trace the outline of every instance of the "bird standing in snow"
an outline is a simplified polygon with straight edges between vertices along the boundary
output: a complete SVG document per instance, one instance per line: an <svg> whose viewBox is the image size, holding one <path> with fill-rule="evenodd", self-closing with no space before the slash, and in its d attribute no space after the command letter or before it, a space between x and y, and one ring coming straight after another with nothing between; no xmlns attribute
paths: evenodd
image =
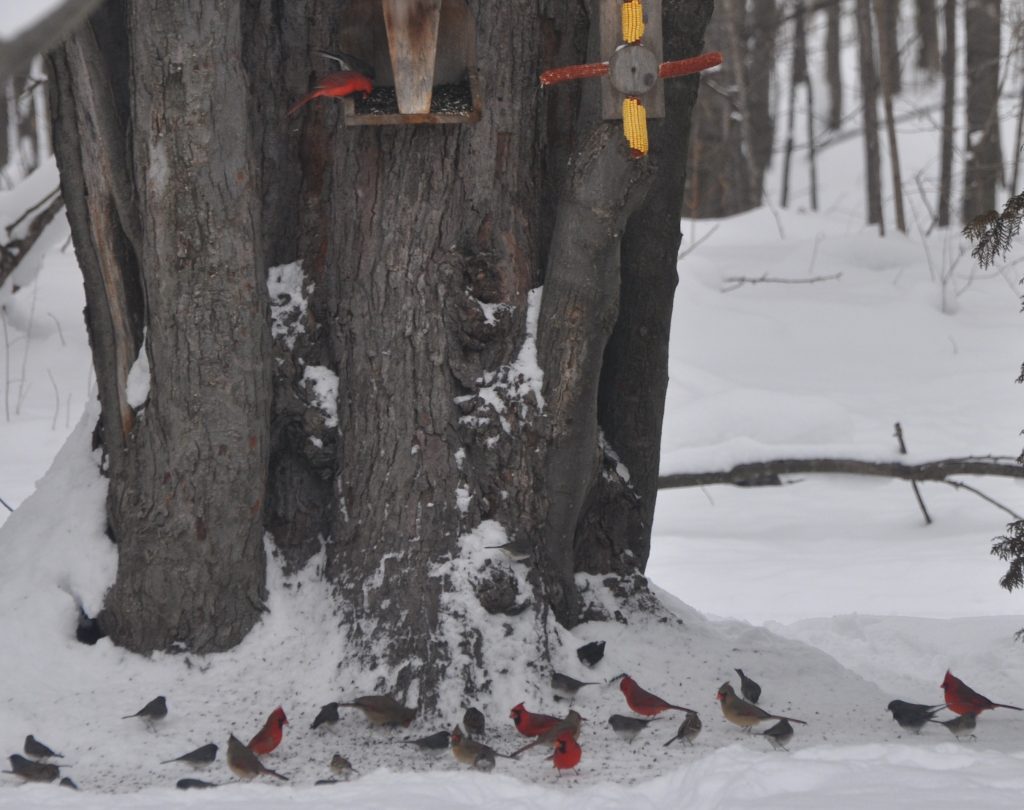
<svg viewBox="0 0 1024 810"><path fill-rule="evenodd" d="M550 758L559 775L561 771L572 768L574 772L581 759L583 751L570 731L565 731L554 740L554 750Z"/></svg>
<svg viewBox="0 0 1024 810"><path fill-rule="evenodd" d="M606 641L594 641L581 646L577 650L577 657L583 664L589 667L593 667L603 658L606 644Z"/></svg>
<svg viewBox="0 0 1024 810"><path fill-rule="evenodd" d="M551 744L562 734L568 732L576 739L579 735L582 723L584 719L576 710L570 710L564 718L546 730L538 734L535 740L522 747L510 755L514 759L521 753L540 744Z"/></svg>
<svg viewBox="0 0 1024 810"><path fill-rule="evenodd" d="M533 551L531 539L527 536L523 536L497 546L486 546L485 549L495 549L501 551L513 561L522 561L528 559L532 556Z"/></svg>
<svg viewBox="0 0 1024 810"><path fill-rule="evenodd" d="M614 714L609 717L608 723L618 736L630 742L632 742L640 732L644 730L649 723L656 718L638 718L626 716L618 714Z"/></svg>
<svg viewBox="0 0 1024 810"><path fill-rule="evenodd" d="M486 722L483 713L478 709L474 707L470 707L465 710L463 717L463 724L467 732L471 735L477 737L482 737L485 733Z"/></svg>
<svg viewBox="0 0 1024 810"><path fill-rule="evenodd" d="M357 773L349 760L336 752L333 756L330 762L330 767L333 773L346 782Z"/></svg>
<svg viewBox="0 0 1024 810"><path fill-rule="evenodd" d="M271 713L263 726L250 741L247 747L255 754L259 756L268 754L275 750L281 742L283 735L283 727L288 721L283 708L279 706Z"/></svg>
<svg viewBox="0 0 1024 810"><path fill-rule="evenodd" d="M128 719L137 717L143 719L151 730L155 729L155 722L161 720L167 716L168 712L168 707L164 696L158 696L145 705L144 707L134 714L122 717L122 719Z"/></svg>
<svg viewBox="0 0 1024 810"><path fill-rule="evenodd" d="M459 762L473 767L479 770L490 771L495 767L496 759L496 752L488 746L465 735L460 726L456 725L450 733L451 750L455 759Z"/></svg>
<svg viewBox="0 0 1024 810"><path fill-rule="evenodd" d="M62 758L64 756L55 752L47 746L34 738L30 733L25 739L23 749L25 754L36 759Z"/></svg>
<svg viewBox="0 0 1024 810"><path fill-rule="evenodd" d="M782 719L774 725L761 733L771 744L777 750L787 750L786 745L792 738L794 734L794 730L788 719Z"/></svg>
<svg viewBox="0 0 1024 810"><path fill-rule="evenodd" d="M893 700L886 706L900 727L907 729L919 734L924 725L931 720L940 709L945 708L945 704L928 705L911 703L900 700Z"/></svg>
<svg viewBox="0 0 1024 810"><path fill-rule="evenodd" d="M742 669L737 668L735 671L738 675L740 679L740 690L743 697L750 702L756 704L758 703L762 691L761 687L757 682L745 675Z"/></svg>
<svg viewBox="0 0 1024 810"><path fill-rule="evenodd" d="M250 780L262 774L270 775L287 782L287 777L264 766L253 752L232 734L229 737L226 758L229 767L235 775L244 780Z"/></svg>
<svg viewBox="0 0 1024 810"><path fill-rule="evenodd" d="M198 768L210 764L215 760L218 749L217 745L213 743L209 743L191 751L178 757L161 762L160 764L168 764L176 762L183 762Z"/></svg>
<svg viewBox="0 0 1024 810"><path fill-rule="evenodd" d="M727 681L718 689L717 698L721 704L723 714L728 721L749 731L755 725L769 719L780 720L786 720L806 725L804 721L768 713L763 709L737 696L731 684Z"/></svg>
<svg viewBox="0 0 1024 810"><path fill-rule="evenodd" d="M939 720L932 720L931 722L939 723L947 727L954 735L958 740L962 737L976 738L973 732L977 724L977 714L968 712L950 720L941 721Z"/></svg>
<svg viewBox="0 0 1024 810"><path fill-rule="evenodd" d="M639 714L649 717L654 716L666 710L677 710L686 712L693 711L687 708L671 704L659 697L641 688L636 681L626 674L622 674L613 679L613 681L621 679L620 688L630 709Z"/></svg>
<svg viewBox="0 0 1024 810"><path fill-rule="evenodd" d="M599 685L599 682L584 682L565 674L558 672L553 672L551 678L551 686L554 692L556 698L563 698L572 701L574 700L578 691L582 688L589 685Z"/></svg>
<svg viewBox="0 0 1024 810"><path fill-rule="evenodd" d="M416 739L405 739L398 742L403 744L414 745L422 750L429 751L435 751L447 749L450 743L450 733L444 730Z"/></svg>
<svg viewBox="0 0 1024 810"><path fill-rule="evenodd" d="M525 704L521 702L510 710L510 715L519 734L529 737L535 737L549 730L560 722L560 718L545 714L531 712L525 708Z"/></svg>
<svg viewBox="0 0 1024 810"><path fill-rule="evenodd" d="M59 765L49 763L37 762L26 758L18 754L9 755L11 767L11 772L27 781L42 782L52 782L59 778Z"/></svg>
<svg viewBox="0 0 1024 810"><path fill-rule="evenodd" d="M351 707L360 709L371 724L381 726L409 726L417 713L417 709L406 707L389 695L372 695L359 697L351 702L343 702L338 704L339 707Z"/></svg>
<svg viewBox="0 0 1024 810"><path fill-rule="evenodd" d="M995 702L976 692L947 670L944 680L940 686L944 689L946 705L955 713L962 715L971 713L977 715L983 711L999 707L1022 711L1020 707Z"/></svg>
<svg viewBox="0 0 1024 810"><path fill-rule="evenodd" d="M310 729L315 729L321 726L325 726L331 728L339 721L338 702L331 702L322 706L312 724Z"/></svg>
<svg viewBox="0 0 1024 810"><path fill-rule="evenodd" d="M676 735L667 741L663 746L668 746L677 739L679 739L692 745L702 729L702 722L699 716L696 712L687 712L677 731Z"/></svg>

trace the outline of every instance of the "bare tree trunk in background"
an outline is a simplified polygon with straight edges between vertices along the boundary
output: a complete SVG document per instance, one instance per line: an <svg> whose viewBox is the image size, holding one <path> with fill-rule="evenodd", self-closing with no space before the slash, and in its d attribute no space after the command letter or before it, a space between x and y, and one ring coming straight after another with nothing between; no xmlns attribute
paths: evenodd
<svg viewBox="0 0 1024 810"><path fill-rule="evenodd" d="M842 119L842 88L841 51L841 7L839 1L835 0L826 6L827 21L826 36L826 78L829 91L829 105L828 126L830 130L837 131L841 127Z"/></svg>
<svg viewBox="0 0 1024 810"><path fill-rule="evenodd" d="M810 207L812 211L818 211L818 185L816 161L816 136L815 127L813 81L808 71L804 83L806 93L807 117L806 115L808 151L807 159L808 163L810 190Z"/></svg>
<svg viewBox="0 0 1024 810"><path fill-rule="evenodd" d="M915 24L917 36L917 66L931 76L939 73L941 66L938 32L938 18L936 0L915 0Z"/></svg>
<svg viewBox="0 0 1024 810"><path fill-rule="evenodd" d="M879 41L880 74L882 78L883 105L888 142L895 214L896 226L899 231L906 233L907 229L905 218L898 143L893 112L893 101L894 89L890 83L893 73L889 68L891 64L898 56L890 50L894 43L892 38L882 37ZM892 15L886 9L895 4L895 0L875 0L874 5L876 16L881 26L883 20Z"/></svg>
<svg viewBox="0 0 1024 810"><path fill-rule="evenodd" d="M879 65L879 83L891 86L893 95L899 94L902 90L901 67L899 59L899 0L884 0L880 3L875 0L877 23L877 39L880 51L884 47L893 57L886 66Z"/></svg>
<svg viewBox="0 0 1024 810"><path fill-rule="evenodd" d="M994 209L996 205L996 186L1002 179L1002 166L998 110L1000 51L1000 0L964 0L964 11L966 46L966 129L964 187L962 221L966 222L978 215Z"/></svg>
<svg viewBox="0 0 1024 810"><path fill-rule="evenodd" d="M866 184L868 224L878 224L880 233L884 234L884 224L881 194L879 143L878 136L877 99L878 88L874 62L874 41L872 26L871 0L857 0L856 4L861 93L863 106L863 126L865 145L865 176Z"/></svg>
<svg viewBox="0 0 1024 810"><path fill-rule="evenodd" d="M1011 181L1007 187L1013 195L1020 191L1018 185L1022 146L1024 146L1024 81L1019 89L1020 93L1014 135L1014 147L1012 160ZM1013 22L1013 26L1011 34L1011 51L1016 51L1019 55L1024 49L1024 13L1021 13Z"/></svg>
<svg viewBox="0 0 1024 810"><path fill-rule="evenodd" d="M808 79L807 64L806 35L804 20L805 10L803 0L796 0L793 15L793 42L788 101L786 142L784 156L780 205L785 208L789 202L789 188L792 154L794 149L797 88L801 83L806 84ZM808 119L813 118L813 109L807 108Z"/></svg>
<svg viewBox="0 0 1024 810"><path fill-rule="evenodd" d="M631 161L617 122L602 122L594 106L581 108L579 87L539 88L535 77L545 68L584 61L590 16L577 1L471 3L484 97L482 119L473 126L345 127L338 102L320 99L289 120L284 110L329 68L314 54L351 23L350 8L328 0L307 3L117 0L54 54L59 159L77 251L82 259L102 405L102 438L110 466L108 514L121 561L103 618L117 641L133 649L219 649L237 642L262 610L264 527L292 569L323 548L352 667L380 673L380 686L428 709L487 687L491 655L483 631L500 633L512 611L532 610L532 652L541 658L543 624L552 614L569 627L589 614L574 577L581 571L615 575L642 588L654 502L688 130L698 79L673 80L666 88L667 118L650 122L652 155ZM489 518L536 550L524 569L497 559L456 583L461 538ZM665 0L665 53L679 59L698 54L713 5L709 0ZM545 411L513 365L527 337L528 296L544 281L537 352L545 367ZM141 409L126 401L124 379L141 346L152 361L149 400ZM269 299L267 273L295 275L302 289ZM481 619L447 596L456 587L471 590L489 615ZM517 592L517 571L527 571L528 593Z"/></svg>
<svg viewBox="0 0 1024 810"><path fill-rule="evenodd" d="M750 147L757 176L755 189L758 205L763 194L764 176L770 164L774 146L775 125L772 106L771 89L777 58L778 13L776 0L756 0L748 11L748 34L746 78L747 82L747 105L751 128L751 138Z"/></svg>
<svg viewBox="0 0 1024 810"><path fill-rule="evenodd" d="M943 11L944 31L944 47L942 55L943 96L941 143L940 150L940 178L937 223L940 227L948 227L950 223L954 127L956 68L956 0L945 0Z"/></svg>

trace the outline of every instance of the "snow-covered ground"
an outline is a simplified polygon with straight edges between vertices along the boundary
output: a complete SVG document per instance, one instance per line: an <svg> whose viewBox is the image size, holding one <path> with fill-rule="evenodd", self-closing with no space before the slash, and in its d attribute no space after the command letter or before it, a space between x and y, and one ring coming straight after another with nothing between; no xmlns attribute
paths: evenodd
<svg viewBox="0 0 1024 810"><path fill-rule="evenodd" d="M238 649L217 656L132 656L102 640L92 648L75 642L76 597L94 614L117 563L103 532L104 486L90 448L94 387L84 326L82 285L61 217L36 247L42 270L31 284L32 264L0 291L3 319L0 497L18 511L0 520L0 755L16 753L29 732L64 753L80 792L0 776L0 807L122 808L187 806L417 808L815 808L1019 808L1024 794L1024 713L1001 709L981 715L975 742L958 742L938 724L915 736L901 731L884 709L891 698L937 704L947 667L993 700L1024 706L1024 646L1012 636L1024 623L1024 597L998 588L1003 565L987 551L1010 517L971 493L936 484L921 487L934 524L925 526L908 482L845 476L807 476L785 487L667 490L660 494L649 574L666 606L666 616L586 626L565 634L564 672L603 681L625 671L658 695L700 711L705 728L694 746L664 746L680 718L658 719L631 744L613 737L606 718L628 711L616 686L586 687L575 705L585 717L579 773L557 777L538 750L498 763L494 774L469 773L445 752L429 756L394 742L440 728L420 721L404 733L373 730L351 709L333 733L308 728L321 704L366 693L370 685L347 666L316 563L288 578L270 561L270 612ZM993 272L975 270L956 232L879 236L861 224L860 143L852 138L821 153L822 212L759 210L721 222L684 223L684 251L708 234L680 263L662 472L727 468L734 463L800 455L898 459L892 424L901 422L912 461L967 455L1015 456L1021 451L1024 390L1014 383L1024 357L1018 283L1022 248ZM725 723L714 694L739 666L762 683L766 708L805 720L785 753ZM247 740L277 704L290 716L283 744L265 762L292 778L288 783L238 785L222 761L228 732ZM533 710L564 713L520 660L484 704L490 744L503 753L521 744L507 713L520 698ZM938 138L930 123L910 123L901 130L905 177L933 173ZM0 225L5 225L57 183L52 162L11 192L0 193ZM201 774L158 763L212 740L223 747L217 762ZM965 480L1019 513L1024 510L1024 483L995 478ZM171 711L157 731L123 718L162 693ZM316 786L335 751L349 757L360 776L347 784ZM606 639L607 657L591 672L574 660L574 645ZM733 284L736 277L798 280L839 274L840 278L805 284ZM191 775L223 785L214 791L177 791L174 782ZM923 200L911 197L910 207L924 227Z"/></svg>

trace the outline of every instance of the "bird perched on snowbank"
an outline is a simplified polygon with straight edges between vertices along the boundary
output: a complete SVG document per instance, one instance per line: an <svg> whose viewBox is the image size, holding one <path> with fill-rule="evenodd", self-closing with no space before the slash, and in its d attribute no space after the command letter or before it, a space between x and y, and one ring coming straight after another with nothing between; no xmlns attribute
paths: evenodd
<svg viewBox="0 0 1024 810"><path fill-rule="evenodd" d="M584 664L589 667L593 667L603 658L606 644L606 641L594 641L581 646L577 650L577 658Z"/></svg>
<svg viewBox="0 0 1024 810"><path fill-rule="evenodd" d="M632 742L640 732L644 730L649 723L656 718L638 718L626 716L618 714L614 714L609 717L608 723L615 732L617 736L626 740Z"/></svg>
<svg viewBox="0 0 1024 810"><path fill-rule="evenodd" d="M628 674L622 674L612 679L612 682L621 679L620 688L630 709L639 714L649 717L654 716L666 710L677 710L687 712L692 710L687 708L671 704L656 695L645 690L633 679Z"/></svg>
<svg viewBox="0 0 1024 810"><path fill-rule="evenodd" d="M939 723L947 727L954 735L958 740L962 737L968 737L972 739L977 739L973 732L976 727L977 721L977 714L973 713L966 713L949 720L942 721L938 720L932 720L931 722Z"/></svg>
<svg viewBox="0 0 1024 810"><path fill-rule="evenodd" d="M570 710L565 718L538 734L535 740L522 747L510 755L514 759L521 753L540 744L552 744L562 733L569 732L574 738L578 738L584 718L574 710Z"/></svg>
<svg viewBox="0 0 1024 810"><path fill-rule="evenodd" d="M972 713L976 715L983 711L999 707L1022 711L1020 707L1006 704L996 703L976 692L947 670L944 680L940 686L944 689L946 705L954 712L961 715Z"/></svg>
<svg viewBox="0 0 1024 810"><path fill-rule="evenodd" d="M218 749L217 745L213 743L209 743L184 754L178 757L161 762L160 764L168 764L176 762L182 762L197 767L202 767L211 763L215 760Z"/></svg>
<svg viewBox="0 0 1024 810"><path fill-rule="evenodd" d="M486 722L483 713L478 709L474 707L470 707L465 710L463 717L463 724L466 730L471 736L478 737L484 736L485 732Z"/></svg>
<svg viewBox="0 0 1024 810"><path fill-rule="evenodd" d="M316 729L321 726L332 727L339 721L339 715L338 711L339 703L335 702L331 702L321 707L311 726L311 729Z"/></svg>
<svg viewBox="0 0 1024 810"><path fill-rule="evenodd" d="M137 717L143 719L151 729L155 729L155 722L164 719L168 713L168 708L165 696L158 696L145 705L144 707L134 714L122 717L122 719L128 719Z"/></svg>
<svg viewBox="0 0 1024 810"><path fill-rule="evenodd" d="M250 741L247 747L255 754L259 756L269 754L279 746L283 736L283 726L288 723L284 710L279 706L269 715L263 726Z"/></svg>
<svg viewBox="0 0 1024 810"><path fill-rule="evenodd" d="M414 745L422 750L429 751L435 751L447 749L450 743L450 733L444 730L416 739L406 739L399 741L403 744Z"/></svg>
<svg viewBox="0 0 1024 810"><path fill-rule="evenodd" d="M771 744L776 750L789 750L785 747L794 735L794 730L788 719L782 719L774 725L762 733L762 734Z"/></svg>
<svg viewBox="0 0 1024 810"><path fill-rule="evenodd" d="M55 752L47 746L39 741L30 734L25 739L23 749L25 754L36 759L62 758L64 756Z"/></svg>
<svg viewBox="0 0 1024 810"><path fill-rule="evenodd" d="M563 698L571 701L575 699L577 692L582 688L589 685L599 685L599 682L584 682L565 674L558 672L553 672L551 678L551 686L555 694L555 698Z"/></svg>
<svg viewBox="0 0 1024 810"><path fill-rule="evenodd" d="M456 725L450 733L451 748L454 758L459 762L483 771L491 771L495 766L497 753L485 744L475 740L464 734L460 726Z"/></svg>
<svg viewBox="0 0 1024 810"><path fill-rule="evenodd" d="M497 546L486 546L485 549L493 549L500 550L513 561L522 561L530 558L533 551L531 539L527 536L523 536Z"/></svg>
<svg viewBox="0 0 1024 810"><path fill-rule="evenodd" d="M12 768L9 772L22 778L27 781L42 782L54 782L59 776L59 765L49 763L37 762L26 758L18 754L8 756Z"/></svg>
<svg viewBox="0 0 1024 810"><path fill-rule="evenodd" d="M348 759L337 753L333 755L330 763L330 767L333 773L343 780L347 781L358 772L353 767Z"/></svg>
<svg viewBox="0 0 1024 810"><path fill-rule="evenodd" d="M769 719L786 720L806 725L805 721L768 713L763 709L737 696L733 687L729 682L724 682L718 691L717 698L720 702L724 717L730 722L748 730L759 723Z"/></svg>

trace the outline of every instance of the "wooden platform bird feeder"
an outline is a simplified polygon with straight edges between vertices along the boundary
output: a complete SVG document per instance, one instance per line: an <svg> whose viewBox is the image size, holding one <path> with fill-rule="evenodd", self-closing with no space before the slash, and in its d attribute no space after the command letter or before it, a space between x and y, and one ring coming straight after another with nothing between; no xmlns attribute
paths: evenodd
<svg viewBox="0 0 1024 810"><path fill-rule="evenodd" d="M691 74L721 64L721 53L713 52L682 60L663 62L662 0L600 0L599 12L600 51L602 62L551 69L541 74L541 85L546 85L586 78L602 77L602 117L606 120L622 119L624 132L633 157L642 157L648 152L647 119L665 117L664 79Z"/></svg>
<svg viewBox="0 0 1024 810"><path fill-rule="evenodd" d="M347 6L339 39L341 49L368 63L374 70L374 92L364 99L345 98L345 124L352 125L455 124L474 123L480 119L481 99L476 64L475 23L465 0L353 0Z"/></svg>

